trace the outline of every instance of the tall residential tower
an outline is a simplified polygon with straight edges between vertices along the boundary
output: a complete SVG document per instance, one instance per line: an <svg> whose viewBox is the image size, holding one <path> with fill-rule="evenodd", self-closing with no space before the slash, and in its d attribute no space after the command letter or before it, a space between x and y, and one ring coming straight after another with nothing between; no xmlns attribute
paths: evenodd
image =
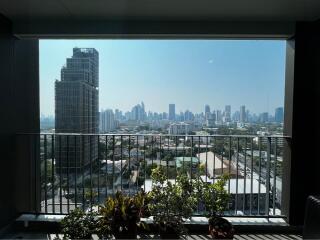
<svg viewBox="0 0 320 240"><path fill-rule="evenodd" d="M241 106L240 107L240 122L242 123L246 122L246 110L244 105L243 105Z"/></svg>
<svg viewBox="0 0 320 240"><path fill-rule="evenodd" d="M275 122L282 123L284 118L284 109L283 107L279 107L275 109Z"/></svg>
<svg viewBox="0 0 320 240"><path fill-rule="evenodd" d="M98 89L99 83L99 53L93 48L73 48L73 54L71 58L67 58L66 65L61 68L61 80L55 82L55 133L64 133L93 134L98 133L99 123L99 116L98 107L99 93ZM56 148L57 168L62 168L62 171L68 167L70 171L85 165L97 158L97 139L87 136L61 136L57 136L56 143Z"/></svg>
<svg viewBox="0 0 320 240"><path fill-rule="evenodd" d="M169 120L174 121L175 119L175 104L169 104Z"/></svg>
<svg viewBox="0 0 320 240"><path fill-rule="evenodd" d="M225 122L231 122L231 105L227 105L226 104L224 113L225 117Z"/></svg>

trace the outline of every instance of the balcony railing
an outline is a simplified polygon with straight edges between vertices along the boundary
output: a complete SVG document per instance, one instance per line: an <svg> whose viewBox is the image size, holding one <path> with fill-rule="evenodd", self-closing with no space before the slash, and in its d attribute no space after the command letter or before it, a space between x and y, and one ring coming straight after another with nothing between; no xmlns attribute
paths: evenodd
<svg viewBox="0 0 320 240"><path fill-rule="evenodd" d="M106 197L113 195L118 191L131 195L143 190L147 191L151 190L151 169L160 165L165 171L170 181L175 181L177 174L181 172L188 174L189 178L212 183L223 174L228 174L230 178L224 188L232 195L225 216L266 217L283 217L281 209L282 183L282 173L284 154L289 138L282 136L225 135L130 135L108 134L25 134L39 160L35 166L35 173L39 175L40 183L36 189L36 198L39 202L35 209L36 213L55 214L66 214L78 206L86 211L96 204L103 203ZM194 215L204 216L205 211L201 206L201 199L199 199L199 206Z"/></svg>

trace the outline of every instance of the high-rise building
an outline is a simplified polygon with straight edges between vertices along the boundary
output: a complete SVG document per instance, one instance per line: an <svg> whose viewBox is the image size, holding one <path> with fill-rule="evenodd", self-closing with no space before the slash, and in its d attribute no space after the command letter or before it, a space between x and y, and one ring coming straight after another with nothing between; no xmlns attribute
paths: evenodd
<svg viewBox="0 0 320 240"><path fill-rule="evenodd" d="M138 121L138 122L141 121L145 120L146 112L145 114L144 105L142 101L142 105L138 104L133 107L131 111L131 120Z"/></svg>
<svg viewBox="0 0 320 240"><path fill-rule="evenodd" d="M185 119L184 113L182 112L180 112L179 119L179 121L184 121Z"/></svg>
<svg viewBox="0 0 320 240"><path fill-rule="evenodd" d="M283 107L279 107L275 109L275 122L282 123L283 121L284 115L284 111Z"/></svg>
<svg viewBox="0 0 320 240"><path fill-rule="evenodd" d="M205 113L209 113L208 112L210 113L210 106L206 104L205 107Z"/></svg>
<svg viewBox="0 0 320 240"><path fill-rule="evenodd" d="M240 111L236 111L232 114L232 118L234 122L239 122L240 120Z"/></svg>
<svg viewBox="0 0 320 240"><path fill-rule="evenodd" d="M78 133L83 134L98 133L99 123L98 101L99 97L98 87L99 85L99 53L93 48L73 48L73 53L72 57L66 59L66 65L61 70L61 79L55 82L55 133ZM97 139L86 136L74 137L62 136L56 139L56 150L57 166L63 173L68 167L70 172L85 165L97 158Z"/></svg>
<svg viewBox="0 0 320 240"><path fill-rule="evenodd" d="M216 111L211 112L213 113L208 113L206 119L205 118L205 123L207 127L215 127L217 119Z"/></svg>
<svg viewBox="0 0 320 240"><path fill-rule="evenodd" d="M240 122L246 122L246 110L244 105L240 106Z"/></svg>
<svg viewBox="0 0 320 240"><path fill-rule="evenodd" d="M205 105L205 120L209 119L211 114L210 110L210 106L209 105Z"/></svg>
<svg viewBox="0 0 320 240"><path fill-rule="evenodd" d="M217 110L216 113L216 122L221 123L222 121L222 114L221 110Z"/></svg>
<svg viewBox="0 0 320 240"><path fill-rule="evenodd" d="M224 118L225 116L225 122L231 122L231 105L227 105L226 104L225 109L224 116L225 114Z"/></svg>
<svg viewBox="0 0 320 240"><path fill-rule="evenodd" d="M169 120L174 121L175 119L175 104L169 104Z"/></svg>
<svg viewBox="0 0 320 240"><path fill-rule="evenodd" d="M249 110L246 110L246 122L250 122L251 120L251 119L250 116L251 118L250 111Z"/></svg>
<svg viewBox="0 0 320 240"><path fill-rule="evenodd" d="M168 113L167 112L163 112L162 114L162 118L163 120L168 119Z"/></svg>
<svg viewBox="0 0 320 240"><path fill-rule="evenodd" d="M215 120L213 117L211 118L206 119L206 126L209 127L215 127L216 123L215 125Z"/></svg>
<svg viewBox="0 0 320 240"><path fill-rule="evenodd" d="M132 116L131 112L127 111L126 111L124 115L125 119L126 121L127 119L127 121L132 119L131 114Z"/></svg>
<svg viewBox="0 0 320 240"><path fill-rule="evenodd" d="M185 121L189 121L189 122L194 120L194 114L188 110L186 110L184 114L184 117Z"/></svg>
<svg viewBox="0 0 320 240"><path fill-rule="evenodd" d="M122 120L122 111L118 110L120 109L115 109L115 120L120 120L118 121Z"/></svg>
<svg viewBox="0 0 320 240"><path fill-rule="evenodd" d="M107 109L107 110L100 112L100 132L103 133L107 133L114 130L116 127L115 115L111 109Z"/></svg>
<svg viewBox="0 0 320 240"><path fill-rule="evenodd" d="M261 112L260 118L260 122L264 123L268 122L268 116L269 118L268 112L263 112L262 114Z"/></svg>

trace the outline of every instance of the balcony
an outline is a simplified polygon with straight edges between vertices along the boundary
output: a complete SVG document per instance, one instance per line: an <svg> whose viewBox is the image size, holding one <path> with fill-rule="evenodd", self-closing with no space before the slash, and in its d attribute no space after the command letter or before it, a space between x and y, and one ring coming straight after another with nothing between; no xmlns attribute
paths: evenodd
<svg viewBox="0 0 320 240"><path fill-rule="evenodd" d="M152 168L159 166L164 170L169 181L175 182L178 173L186 173L190 179L194 179L212 184L223 174L227 174L229 178L225 188L231 196L227 211L223 215L235 223L285 225L285 216L282 209L283 202L282 197L284 186L282 182L283 172L283 161L285 161L285 150L290 143L290 138L282 136L212 135L136 135L90 134L62 134L43 133L39 134L21 134L17 136L18 146L25 146L36 164L31 170L30 177L31 188L35 189L33 199L32 207L25 213L46 216L51 215L61 219L60 215L68 214L72 209L80 208L87 212L96 205L103 203L107 197L112 196L119 190L127 195L133 195L142 190L147 192L151 190L152 181L150 177ZM198 224L202 222L206 213L199 198L197 210L193 214L192 222Z"/></svg>
<svg viewBox="0 0 320 240"><path fill-rule="evenodd" d="M319 175L320 162L317 151L319 144L319 126L316 111L319 107L319 25L319 3L315 0L293 4L289 1L272 1L265 6L250 0L247 4L211 1L207 5L196 2L180 3L176 1L151 4L125 2L124 8L112 4L105 7L94 1L83 1L79 4L48 3L40 5L35 1L19 1L13 0L0 3L0 36L2 89L1 98L1 160L0 234L4 227L18 222L23 226L8 237L22 237L17 232L32 228L31 220L42 221L43 225L33 228L36 232L50 232L47 227L72 210L75 206L86 209L99 202L119 189L126 190L128 195L148 185L148 172L142 168L150 159L168 169L168 175L181 162L192 178L201 171L199 180L211 182L222 173L230 173L231 178L226 187L234 196L225 215L245 227L255 224L250 231L273 233L266 238L275 238L276 228L257 227L257 219L269 224L278 219L284 219L289 227L301 227L304 223L307 196L320 194ZM84 136L76 135L28 134L16 136L17 132L39 133L39 39L48 38L80 38L129 39L133 38L198 39L224 38L229 39L287 39L286 63L284 133L290 137L268 137L258 138L247 136L205 136L208 142L197 143L198 135L188 139L184 136L122 136L104 135ZM203 152L206 158L205 172L193 160L203 162ZM158 153L143 151L144 145L158 149ZM164 155L168 152L172 153L168 161L164 161ZM200 206L194 218L202 218ZM263 237L259 235L247 235L246 239ZM72 154L78 159L83 154L82 161L73 161ZM249 154L251 141L253 141L253 154ZM137 149L128 152L129 143ZM70 151L59 149L59 145L68 147ZM216 148L222 140L223 150ZM217 163L210 163L212 154ZM208 151L201 149L201 145L208 147ZM130 169L135 160L138 165ZM176 137L179 144L173 145ZM178 155L185 150L186 154ZM188 157L189 163L184 163Z"/></svg>

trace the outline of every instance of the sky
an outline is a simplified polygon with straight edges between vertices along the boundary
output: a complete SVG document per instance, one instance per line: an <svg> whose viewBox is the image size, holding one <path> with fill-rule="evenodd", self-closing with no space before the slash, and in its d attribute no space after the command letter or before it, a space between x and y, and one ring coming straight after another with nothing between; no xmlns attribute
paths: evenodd
<svg viewBox="0 0 320 240"><path fill-rule="evenodd" d="M72 47L82 47L95 48L99 53L99 109L118 109L129 112L133 106L143 101L145 105L146 111L161 112L168 112L168 103L176 103L176 113L187 110L194 112L204 112L204 105L209 104L212 110L223 110L226 105L231 105L233 112L240 109L240 105L244 105L252 113L268 112L274 115L274 109L284 105L285 63L285 41L275 40L40 40L40 112L45 115L54 115L54 83L56 79L60 80L60 71L67 58L72 56Z"/></svg>

